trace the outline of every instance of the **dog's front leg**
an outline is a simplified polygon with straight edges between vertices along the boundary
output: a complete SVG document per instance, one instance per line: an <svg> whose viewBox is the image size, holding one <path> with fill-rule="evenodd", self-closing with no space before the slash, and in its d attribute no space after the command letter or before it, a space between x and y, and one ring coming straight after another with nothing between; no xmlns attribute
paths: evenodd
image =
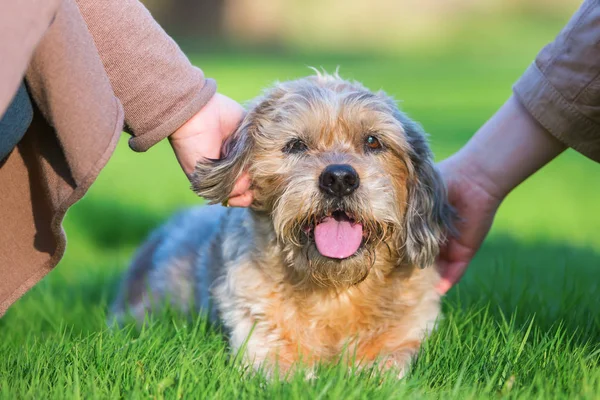
<svg viewBox="0 0 600 400"><path fill-rule="evenodd" d="M393 370L399 380L402 378L409 372L414 359L418 353L421 342L416 340L414 341L409 341L402 344L393 352L384 357L380 366L382 371Z"/></svg>
<svg viewBox="0 0 600 400"><path fill-rule="evenodd" d="M278 334L277 329L275 329L266 322L253 319L248 316L238 323L230 332L230 345L234 353L237 360L239 360L243 369L252 369L263 374L270 379L277 377L284 379L292 374L292 370L298 359L297 352L292 351L290 345Z"/></svg>
<svg viewBox="0 0 600 400"><path fill-rule="evenodd" d="M421 344L421 340L414 338L398 338L394 331L390 331L382 334L360 344L357 350L356 358L360 369L367 368L374 368L379 371L384 372L392 370L397 376L399 380L404 377L410 369L413 360L420 348Z"/></svg>

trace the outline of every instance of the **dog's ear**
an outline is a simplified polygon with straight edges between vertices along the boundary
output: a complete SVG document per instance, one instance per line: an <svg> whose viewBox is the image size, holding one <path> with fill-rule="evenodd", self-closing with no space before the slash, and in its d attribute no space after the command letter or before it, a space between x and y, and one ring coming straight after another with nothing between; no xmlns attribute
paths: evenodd
<svg viewBox="0 0 600 400"><path fill-rule="evenodd" d="M408 182L408 201L404 224L403 246L404 250L404 261L421 268L434 265L440 246L446 240L446 235L453 232L454 209L448 203L446 187L433 162L433 157L428 145L425 134L419 125L401 114L399 118L404 128L410 146L409 155L413 170Z"/></svg>
<svg viewBox="0 0 600 400"><path fill-rule="evenodd" d="M236 182L250 166L259 136L265 124L272 120L279 100L286 92L282 84L275 84L272 88L266 89L262 96L255 99L249 107L249 111L246 115L237 129L224 144L222 152L223 157L217 160L211 159L204 159L199 161L191 178L192 188L195 193L205 198L211 204L220 203L227 200Z"/></svg>
<svg viewBox="0 0 600 400"><path fill-rule="evenodd" d="M203 197L211 204L219 203L227 200L236 182L249 165L254 145L253 135L257 127L257 115L254 109L246 115L238 128L227 140L224 144L222 152L223 156L221 159L205 159L201 160L197 163L191 179L193 191L200 196Z"/></svg>

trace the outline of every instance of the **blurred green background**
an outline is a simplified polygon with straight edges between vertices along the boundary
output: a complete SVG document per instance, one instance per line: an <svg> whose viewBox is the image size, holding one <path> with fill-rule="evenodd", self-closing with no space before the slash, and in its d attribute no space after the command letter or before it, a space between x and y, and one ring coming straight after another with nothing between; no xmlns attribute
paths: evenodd
<svg viewBox="0 0 600 400"><path fill-rule="evenodd" d="M199 68L218 81L219 91L243 103L275 81L310 75L309 65L331 71L339 66L342 77L359 80L372 90L383 89L397 99L402 109L426 128L437 160L442 160L460 148L510 95L512 86L540 49L554 38L579 5L579 1L537 0L408 0L404 1L312 0L146 0L148 7ZM513 192L501 208L491 233L461 284L451 291L443 304L451 319L462 320L476 333L481 308L490 306L497 322L507 315L515 320L514 335L532 318L535 336L530 337L522 359L538 360L539 345L559 327L578 337L573 346L581 349L581 358L554 361L555 369L529 368L527 364L513 366L522 384L558 385L560 394L578 390L573 379L594 376L585 387L600 388L598 369L600 330L598 277L600 273L600 166L572 151L568 151ZM182 207L202 203L192 192L166 141L142 155L130 151L125 134L114 156L86 197L69 211L65 224L69 242L65 259L44 281L17 303L0 323L6 329L0 337L15 348L67 330L73 335L86 335L104 329L105 311L114 294L114 288L131 255L149 231ZM485 368L505 367L499 360L463 378L475 386L484 381ZM460 359L485 360L486 349L468 350ZM447 381L428 378L429 385L452 388L457 374ZM566 370L571 381L549 383ZM442 361L447 353L438 349ZM497 332L493 323L488 331Z"/></svg>

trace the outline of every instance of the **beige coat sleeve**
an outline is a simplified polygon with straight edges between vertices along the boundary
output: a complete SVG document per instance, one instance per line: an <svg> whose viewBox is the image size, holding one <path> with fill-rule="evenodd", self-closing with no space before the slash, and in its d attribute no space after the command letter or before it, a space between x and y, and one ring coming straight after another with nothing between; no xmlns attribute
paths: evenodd
<svg viewBox="0 0 600 400"><path fill-rule="evenodd" d="M33 53L37 45L50 25L61 2L60 0L21 0L2 3L0 14L0 117L4 114L23 79Z"/></svg>
<svg viewBox="0 0 600 400"><path fill-rule="evenodd" d="M167 137L186 122L206 104L216 91L216 83L211 79L206 79L202 71L193 66L177 45L164 31L153 18L146 8L137 0L76 0L97 48L116 95L122 103L125 111L126 131L133 135L129 142L132 149L136 151L145 151L159 141Z"/></svg>
<svg viewBox="0 0 600 400"><path fill-rule="evenodd" d="M595 161L600 162L600 0L586 0L553 42L544 47L530 66L514 86L513 90L517 98L529 112L542 126L563 143Z"/></svg>

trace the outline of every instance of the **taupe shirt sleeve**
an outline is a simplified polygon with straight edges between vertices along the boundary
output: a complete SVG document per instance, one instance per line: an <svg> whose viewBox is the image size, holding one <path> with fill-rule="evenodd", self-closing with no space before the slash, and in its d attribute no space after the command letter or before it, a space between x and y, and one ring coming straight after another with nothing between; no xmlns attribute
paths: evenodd
<svg viewBox="0 0 600 400"><path fill-rule="evenodd" d="M22 81L33 52L51 23L60 4L60 0L18 0L18 1L3 2L0 13L0 119L6 111Z"/></svg>
<svg viewBox="0 0 600 400"><path fill-rule="evenodd" d="M565 144L595 161L600 162L600 0L586 0L554 41L543 48L534 61L513 87L514 94L534 118L548 131Z"/></svg>
<svg viewBox="0 0 600 400"><path fill-rule="evenodd" d="M216 83L211 79L206 79L202 71L193 66L177 45L156 22L146 8L137 0L76 0L91 33L116 95L122 103L125 111L126 131L133 135L129 142L132 149L136 151L145 151L159 141L167 137L186 122L206 104L216 91Z"/></svg>

